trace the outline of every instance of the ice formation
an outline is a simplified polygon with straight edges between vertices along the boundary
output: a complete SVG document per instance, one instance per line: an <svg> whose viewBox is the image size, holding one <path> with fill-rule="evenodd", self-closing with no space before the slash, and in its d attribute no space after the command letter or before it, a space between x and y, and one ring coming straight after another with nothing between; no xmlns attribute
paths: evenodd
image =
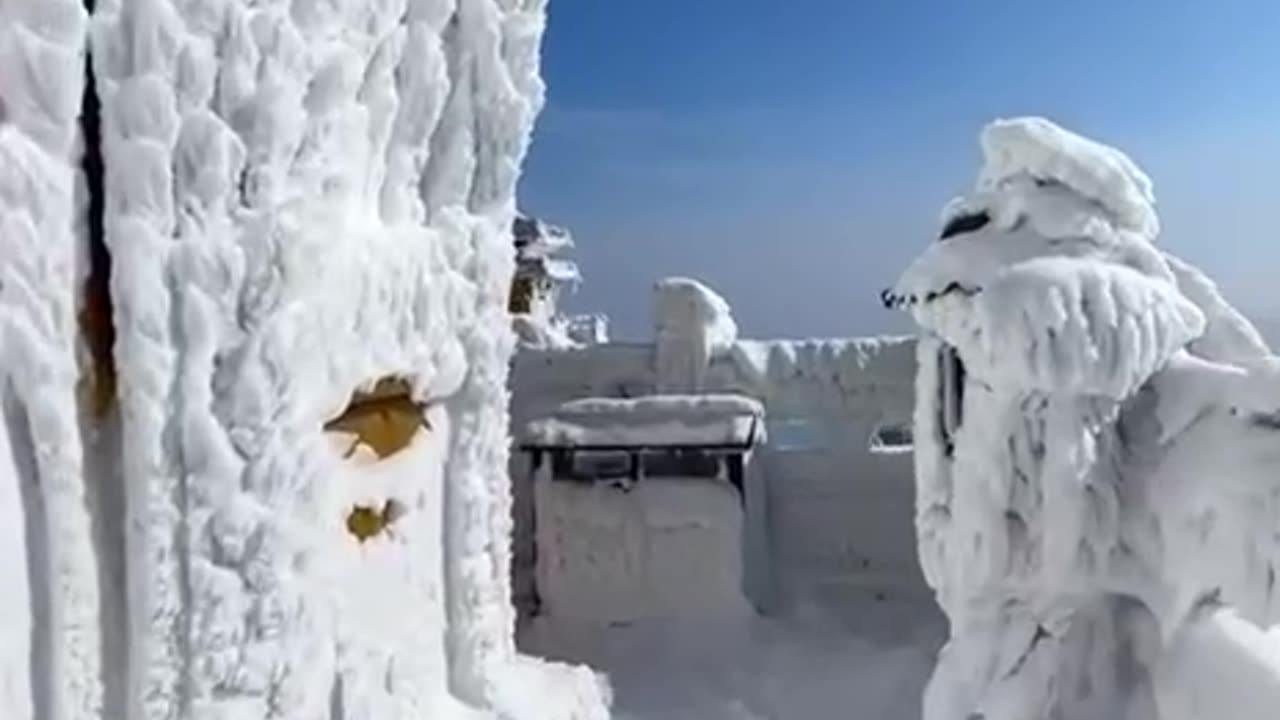
<svg viewBox="0 0 1280 720"><path fill-rule="evenodd" d="M574 247L573 237L566 229L535 218L519 215L514 224L516 263L510 305L514 330L521 347L536 349L566 349L607 342L607 318L599 314L566 316L559 310L558 301L565 290L574 290L583 280L576 262L556 255Z"/></svg>
<svg viewBox="0 0 1280 720"><path fill-rule="evenodd" d="M662 357L658 342L626 342L574 349L522 349L513 361L511 413L524 451L512 457L517 513L515 582L522 612L521 647L585 663L609 672L617 718L725 720L846 717L919 720L922 689L943 635L942 619L920 574L915 555L910 454L873 447L873 438L910 442L888 430L910 426L914 378L914 337L725 341L733 332L706 320L732 319L727 305L698 292L694 303L655 303L655 310L673 314L653 324L688 328L668 350L696 352L676 367L702 376L701 394L657 395ZM701 452L676 463L649 456L636 463L626 450L593 451L584 447L744 446L761 439L767 426L768 437L745 457L742 492L710 477ZM703 350L712 329L721 335L709 357ZM680 467L691 474L672 481L662 475ZM577 481L595 476L597 485Z"/></svg>
<svg viewBox="0 0 1280 720"><path fill-rule="evenodd" d="M578 444L602 446L727 445L750 446L763 438L763 407L757 400L737 395L708 394L704 395L656 395L630 399L612 398L586 398L563 404L552 416L529 423L524 438L525 443L572 446Z"/></svg>
<svg viewBox="0 0 1280 720"><path fill-rule="evenodd" d="M706 371L712 358L730 351L737 338L737 327L727 302L712 289L692 278L670 277L659 281L655 286L654 312L655 328L657 388L663 392L688 392L701 390L704 386Z"/></svg>
<svg viewBox="0 0 1280 720"><path fill-rule="evenodd" d="M84 478L76 392L76 252L77 124L83 80L85 13L75 0L42 0L0 4L0 400L4 420L0 427L0 511L6 531L0 630L0 704L6 717L69 720L96 717L102 705L101 598L93 523L84 508L94 490Z"/></svg>
<svg viewBox="0 0 1280 720"><path fill-rule="evenodd" d="M742 590L743 565L742 556L743 513L737 490L721 479L684 477L647 477L624 493L607 481L590 484L543 480L534 483L538 510L537 545L540 560L536 569L540 605L538 621L578 629L641 621L722 620L751 614Z"/></svg>
<svg viewBox="0 0 1280 720"><path fill-rule="evenodd" d="M537 68L546 0L215 1L98 0L90 16L74 0L17 0L0 4L0 388L6 421L0 431L0 505L14 549L3 569L7 598L0 642L0 703L14 720L501 717L537 720L606 717L607 690L592 672L522 656L515 649L509 584L506 374L513 341L506 312L516 177L543 91ZM77 404L77 288L99 220L111 255L118 403L99 419ZM344 456L322 429L356 393L387 377L404 378L427 416L411 445L386 461ZM386 532L358 543L343 524L355 507L393 505ZM102 132L75 142L88 49ZM105 177L76 176L81 146L102 153Z"/></svg>
<svg viewBox="0 0 1280 720"><path fill-rule="evenodd" d="M1268 643L1259 627L1280 620L1280 595L1274 584L1280 559L1279 452L1280 366L1255 331L1197 270L1155 247L1158 226L1151 183L1123 154L1034 117L994 122L983 133L984 166L974 191L947 206L940 240L929 247L882 296L887 306L908 308L925 333L919 345L916 417L917 530L921 565L952 627L925 699L925 720L1012 720L1120 717L1133 719L1233 717L1227 688L1191 707L1181 702L1205 687L1174 688L1195 675L1186 671L1190 651L1216 653L1213 661L1267 680L1251 686L1256 698L1274 697L1280 664L1240 645L1248 627L1262 646ZM1226 621L1215 608L1234 608L1242 619Z"/></svg>

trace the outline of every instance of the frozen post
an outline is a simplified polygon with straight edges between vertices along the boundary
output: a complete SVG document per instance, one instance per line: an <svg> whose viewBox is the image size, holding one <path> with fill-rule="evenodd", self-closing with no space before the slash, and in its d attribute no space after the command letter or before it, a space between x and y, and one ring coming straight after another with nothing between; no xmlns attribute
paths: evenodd
<svg viewBox="0 0 1280 720"><path fill-rule="evenodd" d="M727 351L737 338L737 327L728 304L721 296L699 281L688 278L673 277L660 280L654 287L655 365L658 392L682 393L702 391L708 366L714 356Z"/></svg>

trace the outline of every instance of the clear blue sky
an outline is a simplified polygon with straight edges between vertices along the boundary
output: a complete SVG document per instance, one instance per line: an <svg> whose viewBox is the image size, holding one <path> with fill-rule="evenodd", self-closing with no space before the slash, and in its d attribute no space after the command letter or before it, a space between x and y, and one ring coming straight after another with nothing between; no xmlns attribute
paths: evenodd
<svg viewBox="0 0 1280 720"><path fill-rule="evenodd" d="M1162 243L1209 270L1236 304L1269 319L1280 314L1280 162L1280 1L1080 0L1062 2L951 0L552 0L542 65L549 92L521 186L521 208L571 228L586 281L569 308L608 312L617 337L648 337L651 283L671 273L698 276L726 295L745 334L756 336L856 335L904 328L878 306L875 295L935 233L937 213L946 199L967 188L978 166L977 132L992 117L1038 113L1125 150L1153 177L1166 232Z"/></svg>

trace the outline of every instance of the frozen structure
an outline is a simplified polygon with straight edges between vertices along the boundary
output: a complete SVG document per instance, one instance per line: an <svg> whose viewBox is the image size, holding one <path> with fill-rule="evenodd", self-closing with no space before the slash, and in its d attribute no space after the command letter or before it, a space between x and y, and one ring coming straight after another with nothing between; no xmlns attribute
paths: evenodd
<svg viewBox="0 0 1280 720"><path fill-rule="evenodd" d="M573 238L567 230L539 219L520 215L513 222L513 233L516 251L516 268L510 293L509 308L513 316L513 326L522 346L534 348L566 347L607 342L607 318L598 314L567 317L558 310L558 302L565 289L574 289L583 280L577 263L557 255L574 247Z"/></svg>
<svg viewBox="0 0 1280 720"><path fill-rule="evenodd" d="M584 662L609 673L618 713L627 717L735 720L746 717L835 718L855 705L863 717L918 720L920 697L945 628L920 572L915 551L911 435L915 356L914 338L755 340L741 338L728 301L692 278L666 278L653 286L653 335L651 341L551 349L521 349L514 358L511 385L516 542L514 569L521 646L540 654Z"/></svg>
<svg viewBox="0 0 1280 720"><path fill-rule="evenodd" d="M727 304L697 280L666 279L656 285L655 321L661 338L669 327L672 339L655 347L656 380L636 397L582 395L540 407L546 414L531 415L523 408L530 397L542 398L542 387L526 385L518 374L513 405L520 407L511 472L515 484L516 532L514 576L517 606L524 616L567 624L606 625L644 619L705 619L746 613L741 545L746 488L745 467L752 450L764 437L764 410L757 400L734 394L700 395L692 376L703 376L714 344L722 354L737 335Z"/></svg>
<svg viewBox="0 0 1280 720"><path fill-rule="evenodd" d="M543 90L537 71L546 0L385 0L381 2L97 0L90 13L73 0L15 0L0 4L0 224L0 507L8 540L0 646L0 704L13 720L355 718L604 719L608 692L594 673L517 654L509 582L506 376L513 342L507 310L515 181Z"/></svg>
<svg viewBox="0 0 1280 720"><path fill-rule="evenodd" d="M713 398L727 394L759 402L767 425L767 442L754 448L744 483L745 593L762 611L781 613L812 606L833 612L864 603L916 603L928 614L930 602L915 558L912 528L913 502L909 438L914 376L914 341L910 338L799 340L741 340L728 303L704 284L688 278L667 278L654 285L654 341L643 343L611 343L586 347L519 351L512 370L512 422L518 444L530 422L545 418L541 433L554 428L567 403L589 402L611 411L628 404L642 415L651 414L643 399L659 394ZM511 475L515 479L517 588L528 588L534 571L531 487L518 479L530 477L529 456L518 452L511 457ZM679 422L664 430L691 441L712 439L699 428L697 404L688 404Z"/></svg>
<svg viewBox="0 0 1280 720"><path fill-rule="evenodd" d="M727 303L722 297L698 281L687 278L675 277L665 279L655 284L655 368L658 388L663 391L690 392L703 390L705 377L713 357L726 354L737 339L738 330Z"/></svg>
<svg viewBox="0 0 1280 720"><path fill-rule="evenodd" d="M950 622L951 633L925 698L925 720L1028 720L1258 718L1273 716L1280 687L1280 636L1263 630L1280 619L1277 567L1280 563L1280 364L1252 328L1198 271L1154 245L1159 229L1150 182L1125 155L1036 118L993 122L982 134L984 164L974 190L946 207L941 235L882 297L888 306L908 308L925 333L919 344L915 423L918 534L921 566Z"/></svg>

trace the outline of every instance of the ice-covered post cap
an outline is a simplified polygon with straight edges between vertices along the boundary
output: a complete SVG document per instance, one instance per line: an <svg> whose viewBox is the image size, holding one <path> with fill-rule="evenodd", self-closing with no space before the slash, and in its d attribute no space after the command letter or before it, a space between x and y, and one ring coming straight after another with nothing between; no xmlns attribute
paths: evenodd
<svg viewBox="0 0 1280 720"><path fill-rule="evenodd" d="M737 339L737 328L729 305L725 299L704 284L694 279L683 277L667 277L655 283L655 330L659 332L680 328L698 328L706 332L713 346L722 347L732 344Z"/></svg>
<svg viewBox="0 0 1280 720"><path fill-rule="evenodd" d="M993 190L1005 180L1021 175L1061 183L1097 204L1107 212L1117 229L1129 230L1153 241L1159 232L1152 182L1124 152L1070 132L1042 116L994 120L983 129L981 139L984 161L978 180L979 190Z"/></svg>
<svg viewBox="0 0 1280 720"><path fill-rule="evenodd" d="M668 277L655 283L654 316L656 352L656 370L659 389L665 392L691 392L701 389L703 376L712 357L728 349L737 340L737 328L728 303L718 294L697 280L683 277Z"/></svg>

